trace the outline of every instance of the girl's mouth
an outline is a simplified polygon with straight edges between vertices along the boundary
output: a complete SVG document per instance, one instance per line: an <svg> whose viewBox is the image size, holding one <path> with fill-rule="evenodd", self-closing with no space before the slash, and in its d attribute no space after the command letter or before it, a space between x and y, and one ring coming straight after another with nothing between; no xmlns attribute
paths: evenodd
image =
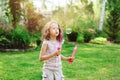
<svg viewBox="0 0 120 80"><path fill-rule="evenodd" d="M55 33L58 34L58 32Z"/></svg>

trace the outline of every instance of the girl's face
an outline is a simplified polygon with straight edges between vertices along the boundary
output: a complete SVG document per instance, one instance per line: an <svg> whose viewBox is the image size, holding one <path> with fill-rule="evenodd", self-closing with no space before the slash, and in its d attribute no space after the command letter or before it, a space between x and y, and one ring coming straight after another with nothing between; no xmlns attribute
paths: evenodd
<svg viewBox="0 0 120 80"><path fill-rule="evenodd" d="M59 34L59 29L58 24L54 23L52 23L50 29L50 36L57 37Z"/></svg>

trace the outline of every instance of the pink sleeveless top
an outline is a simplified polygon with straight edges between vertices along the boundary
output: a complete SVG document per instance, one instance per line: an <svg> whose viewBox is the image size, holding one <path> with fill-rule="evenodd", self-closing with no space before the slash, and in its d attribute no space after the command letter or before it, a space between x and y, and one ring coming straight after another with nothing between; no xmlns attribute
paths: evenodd
<svg viewBox="0 0 120 80"><path fill-rule="evenodd" d="M49 59L44 61L44 64L43 69L47 69L56 70L62 69L61 56L60 54L59 56L55 56ZM48 45L45 55L50 54L51 54L57 51L57 49L59 46L59 42L57 41L53 41L53 42L48 40L44 40L43 43L43 44L47 44Z"/></svg>

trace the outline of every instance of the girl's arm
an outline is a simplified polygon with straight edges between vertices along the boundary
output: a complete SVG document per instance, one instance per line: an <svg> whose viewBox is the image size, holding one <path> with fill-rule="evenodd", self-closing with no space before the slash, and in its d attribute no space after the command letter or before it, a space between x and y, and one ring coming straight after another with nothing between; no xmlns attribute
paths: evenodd
<svg viewBox="0 0 120 80"><path fill-rule="evenodd" d="M41 48L39 59L41 61L47 60L52 57L55 56L60 55L60 50L48 55L45 55L47 48L47 44L43 44Z"/></svg>
<svg viewBox="0 0 120 80"><path fill-rule="evenodd" d="M66 57L62 55L61 54L61 59L67 61L69 61L70 57Z"/></svg>
<svg viewBox="0 0 120 80"><path fill-rule="evenodd" d="M62 55L61 54L61 59L69 62L70 63L72 63L74 59L75 58L70 57L66 57Z"/></svg>

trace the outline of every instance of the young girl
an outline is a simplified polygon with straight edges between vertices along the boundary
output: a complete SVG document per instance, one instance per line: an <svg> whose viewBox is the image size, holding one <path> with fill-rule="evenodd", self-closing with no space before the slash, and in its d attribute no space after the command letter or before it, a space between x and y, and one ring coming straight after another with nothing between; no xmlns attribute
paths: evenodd
<svg viewBox="0 0 120 80"><path fill-rule="evenodd" d="M60 44L60 40L59 39L62 33L59 25L56 21L51 21L47 23L44 28L42 37L43 41L40 53L40 58L39 56L40 61L44 61L43 70L43 80L64 80L64 77L62 71L62 65L61 60L71 61L71 58L66 57L61 54L61 48L62 44ZM57 48L60 47L59 49Z"/></svg>

